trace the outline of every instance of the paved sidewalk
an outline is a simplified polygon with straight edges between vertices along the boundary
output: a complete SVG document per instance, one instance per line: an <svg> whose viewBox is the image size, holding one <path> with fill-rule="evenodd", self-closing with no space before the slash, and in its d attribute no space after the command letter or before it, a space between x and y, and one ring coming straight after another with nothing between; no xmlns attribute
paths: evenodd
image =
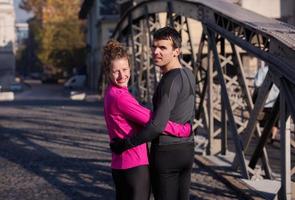
<svg viewBox="0 0 295 200"><path fill-rule="evenodd" d="M110 156L107 132L105 126L103 115L102 102L92 101L83 101L79 102L61 99L59 100L26 100L7 103L0 102L0 199L11 200L55 200L78 199L76 200L95 199L112 200L116 198L109 165L110 161ZM229 186L220 181L216 175L205 167L196 158L196 162L192 176L191 199L245 199L244 195L234 190Z"/></svg>

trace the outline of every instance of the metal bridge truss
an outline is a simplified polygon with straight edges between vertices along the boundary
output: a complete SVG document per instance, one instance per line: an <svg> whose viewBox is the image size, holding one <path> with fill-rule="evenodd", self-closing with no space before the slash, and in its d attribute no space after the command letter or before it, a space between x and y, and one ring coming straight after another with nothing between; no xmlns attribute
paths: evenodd
<svg viewBox="0 0 295 200"><path fill-rule="evenodd" d="M128 10L118 24L113 37L127 44L132 58L132 74L130 87L134 95L143 102L150 103L155 88L160 78L159 70L151 63L151 53L150 49L153 32L159 28L167 25L175 27L181 34L183 38L183 56L181 60L183 66L190 68L196 76L196 118L193 126L197 138L203 135L206 139L202 141L197 139L197 147L204 147L204 153L208 155L227 154L232 151L236 154L231 165L240 173L243 178L250 179L257 175L256 169L258 165L262 167L260 177L267 179L274 179L272 168L272 163L267 153L267 140L271 133L271 129L277 118L280 123L280 151L279 162L281 182L280 196L286 199L291 199L291 178L295 171L295 168L291 168L291 146L295 143L291 138L291 133L295 128L290 126L295 119L295 29L289 25L273 20L243 9L237 5L221 1L206 0L184 1L145 1ZM250 55L266 62L269 66L269 71L258 94L257 100L254 105L252 101L253 88L247 77L242 56L246 54ZM272 84L276 84L280 89L280 95L272 110L272 114L262 129L259 124L258 118L263 109L264 105ZM195 35L192 24L197 21L200 23L202 28L199 35Z"/></svg>

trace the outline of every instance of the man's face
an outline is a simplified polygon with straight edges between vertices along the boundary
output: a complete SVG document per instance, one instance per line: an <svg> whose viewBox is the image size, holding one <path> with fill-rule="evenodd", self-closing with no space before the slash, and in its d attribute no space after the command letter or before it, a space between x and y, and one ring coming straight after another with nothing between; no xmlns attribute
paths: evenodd
<svg viewBox="0 0 295 200"><path fill-rule="evenodd" d="M128 86L128 82L130 78L130 68L129 63L127 58L122 58L112 61L112 65L111 70L109 74L110 79L113 83L114 84L120 87L126 87Z"/></svg>
<svg viewBox="0 0 295 200"><path fill-rule="evenodd" d="M173 48L173 44L172 40L155 40L153 43L152 50L153 60L155 65L159 66L162 70L162 68L168 68L171 63L175 63L175 60L178 60L178 56L180 52L179 48Z"/></svg>

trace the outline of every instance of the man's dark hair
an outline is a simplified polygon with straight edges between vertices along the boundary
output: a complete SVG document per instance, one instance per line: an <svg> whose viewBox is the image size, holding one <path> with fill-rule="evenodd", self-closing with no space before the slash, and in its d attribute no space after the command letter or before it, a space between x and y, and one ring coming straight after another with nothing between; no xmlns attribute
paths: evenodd
<svg viewBox="0 0 295 200"><path fill-rule="evenodd" d="M164 27L160 29L159 29L153 34L154 40L171 40L173 43L173 48L181 48L181 37L179 33L173 28L169 27Z"/></svg>

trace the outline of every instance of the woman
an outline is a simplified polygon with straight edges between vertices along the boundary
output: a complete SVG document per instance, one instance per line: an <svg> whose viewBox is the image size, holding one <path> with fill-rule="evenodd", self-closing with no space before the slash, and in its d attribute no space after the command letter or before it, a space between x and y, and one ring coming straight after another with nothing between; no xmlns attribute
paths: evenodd
<svg viewBox="0 0 295 200"><path fill-rule="evenodd" d="M122 45L122 44L114 40L109 40L104 49L104 54L103 54L105 73L107 74L110 81L105 93L104 104L104 113L107 127L109 134L110 140L117 138L127 138L140 131L140 129L148 123L152 115L151 111L146 108L142 107L128 91L128 82L130 78L130 68L127 51ZM150 181L148 165L148 158L147 145L143 144L126 151L119 155L112 153L112 161L111 165L112 169L112 174L116 190L116 200L148 200L150 191ZM186 137L190 135L190 124L183 125L169 122L165 129L165 134L171 134L178 137Z"/></svg>

